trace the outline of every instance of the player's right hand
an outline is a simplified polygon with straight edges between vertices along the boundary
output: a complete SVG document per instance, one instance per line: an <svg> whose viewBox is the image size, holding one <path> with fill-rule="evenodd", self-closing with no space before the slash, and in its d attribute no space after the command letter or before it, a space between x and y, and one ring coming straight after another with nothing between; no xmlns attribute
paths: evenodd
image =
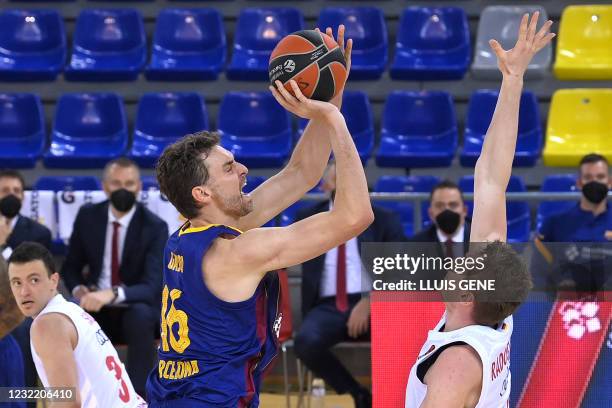
<svg viewBox="0 0 612 408"><path fill-rule="evenodd" d="M279 80L275 81L275 86L270 86L269 88L277 101L282 106L290 112L302 118L309 119L321 119L333 113L338 112L338 108L330 102L319 101L307 98L301 91L295 80L290 80L289 83L293 91L295 96L291 95Z"/></svg>
<svg viewBox="0 0 612 408"><path fill-rule="evenodd" d="M539 17L539 12L536 11L531 17L531 21L529 21L529 13L524 14L520 24L518 39L514 47L507 51L503 49L499 43L493 39L489 41L490 46L497 56L498 66L504 76L522 77L524 74L533 56L548 44L556 34L549 32L553 22L549 20L544 24L540 30L536 33L537 22Z"/></svg>

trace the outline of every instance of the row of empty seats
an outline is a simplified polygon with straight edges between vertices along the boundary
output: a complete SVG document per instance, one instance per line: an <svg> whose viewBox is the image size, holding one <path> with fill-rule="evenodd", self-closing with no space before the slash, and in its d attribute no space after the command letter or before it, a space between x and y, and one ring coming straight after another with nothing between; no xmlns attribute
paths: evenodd
<svg viewBox="0 0 612 408"><path fill-rule="evenodd" d="M72 93L63 95L58 99L49 143L47 139L43 108L38 95L22 93L0 93L0 161L3 167L33 168L41 157L47 168L100 168L113 158L127 154L143 167L152 167L165 147L186 134L210 128L205 102L200 94L191 92L178 93L146 93L141 97L137 109L133 133L130 137L122 98L113 93ZM548 119L545 144L537 100L533 93L525 90L521 99L515 166L534 166L541 156L547 166L575 166L584 154L596 151L612 160L612 89L568 89L557 91L553 96ZM458 150L459 132L452 96L444 91L394 91L387 98L383 112L379 146L375 156L378 167L422 168L450 166ZM222 137L222 145L234 153L236 159L253 168L275 168L283 165L306 125L305 119L298 121L298 130L294 135L291 115L279 105L269 92L228 92L222 99L216 126ZM460 164L467 167L475 165L497 101L498 90L478 90L471 96L465 122L464 141L459 153ZM342 111L364 164L374 155L375 141L374 119L368 96L360 91L345 91Z"/></svg>
<svg viewBox="0 0 612 408"><path fill-rule="evenodd" d="M63 70L65 79L79 81L135 80L142 70L148 80L215 80L223 69L230 80L268 80L268 63L271 52L280 39L292 32L304 29L304 18L298 9L286 7L242 8L237 22L231 61L226 67L226 38L222 15L214 8L163 9L157 17L150 60L148 64L147 41L142 16L136 9L85 9L77 17L70 60L65 66L67 52L65 28L61 16L54 10L5 10L0 15L0 80L53 80ZM469 68L472 52L469 27L465 11L457 7L408 7L401 14L393 59L389 71L392 79L420 80L461 79ZM597 6L569 6L564 10L559 31L554 71L559 79L612 79L612 6ZM346 35L354 40L351 79L378 79L387 68L389 51L387 28L382 10L375 7L327 7L322 9L317 22L318 27L336 27L340 24L346 25ZM490 38L497 38L505 48L511 48L516 41L521 14L538 10L542 14L540 25L547 19L546 10L540 6L489 6L484 9L480 17L472 70L475 76L489 78L498 75L495 56L487 45ZM549 44L546 49L536 55L529 67L528 76L539 77L549 70L552 62L552 48Z"/></svg>
<svg viewBox="0 0 612 408"><path fill-rule="evenodd" d="M43 221L54 233L59 238L65 241L70 235L73 220L79 206L86 202L97 202L106 198L100 190L101 186L97 178L88 176L74 177L63 177L43 176L35 184L35 193L28 192L22 213ZM376 183L374 192L429 192L441 180L433 176L383 176ZM157 191L158 185L153 177L143 177L143 192L138 199L160 215L169 223L171 232L184 221L163 196ZM529 205L525 202L509 201L507 205L508 237L513 242L524 242L528 240L532 229ZM409 201L380 201L377 205L384 206L399 214L406 235L411 237L417 229L414 225L414 204ZM573 173L547 176L541 187L542 192L576 192L576 177ZM539 228L544 218L567 209L576 204L576 201L544 201L538 205L535 227ZM312 205L312 202L300 201L283 212L277 220L270 221L266 226L280 225L285 226L294 223L297 211L305 206ZM521 177L512 176L507 192L523 192L527 190ZM465 192L473 192L473 176L466 176L459 179L458 185ZM245 191L250 192L266 180L262 177L249 177ZM428 202L423 202L421 207L422 229L431 223L427 215ZM467 201L470 216L473 204ZM59 207L59 216L50 215L57 212L54 206ZM310 192L321 192L318 186ZM36 198L32 207L32 193Z"/></svg>

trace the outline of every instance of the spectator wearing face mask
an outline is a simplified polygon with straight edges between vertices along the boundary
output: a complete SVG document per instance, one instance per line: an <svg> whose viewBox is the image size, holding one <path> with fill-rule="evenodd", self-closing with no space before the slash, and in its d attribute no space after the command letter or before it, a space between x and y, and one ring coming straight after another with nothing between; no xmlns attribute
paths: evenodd
<svg viewBox="0 0 612 408"><path fill-rule="evenodd" d="M556 272L554 278L556 285L563 288L583 290L598 290L603 286L608 274L604 272L610 270L609 266L602 268L598 267L597 260L591 257L581 259L583 252L582 247L601 247L601 243L612 242L612 215L606 198L610 187L609 164L606 158L600 154L592 153L583 157L580 161L576 186L582 191L582 196L577 204L568 210L545 218L536 238L536 247L543 256L550 263L557 262L561 270ZM570 263L558 258L564 254L565 244L545 244L548 243L572 243L580 250Z"/></svg>
<svg viewBox="0 0 612 408"><path fill-rule="evenodd" d="M439 243L436 256L449 257L455 257L462 256L467 252L469 241L470 224L466 221L467 212L462 193L458 185L451 181L445 180L434 186L430 194L430 205L428 209L428 214L432 222L430 227L414 235L410 240L411 242L434 243Z"/></svg>
<svg viewBox="0 0 612 408"><path fill-rule="evenodd" d="M135 200L142 187L138 165L128 159L120 158L107 163L103 175L103 188L109 200L101 203L82 206L75 220L67 254L61 273L66 285L82 308L91 313L113 342L128 343L127 371L138 394L144 395L146 378L154 363L155 354L154 339L156 325L160 317L160 297L162 286L162 270L164 246L168 236L168 229L165 222Z"/></svg>
<svg viewBox="0 0 612 408"><path fill-rule="evenodd" d="M51 233L49 229L34 220L19 214L24 198L25 181L19 172L12 170L0 170L0 252L5 260L9 257L13 249L25 241L32 241L37 242L48 248L51 246Z"/></svg>

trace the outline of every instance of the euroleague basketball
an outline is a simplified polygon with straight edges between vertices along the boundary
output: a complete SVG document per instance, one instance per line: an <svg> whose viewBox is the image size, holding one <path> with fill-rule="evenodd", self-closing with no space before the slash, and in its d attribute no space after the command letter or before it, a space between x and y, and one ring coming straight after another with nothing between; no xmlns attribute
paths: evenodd
<svg viewBox="0 0 612 408"><path fill-rule="evenodd" d="M269 77L273 86L276 80L281 81L287 90L293 94L289 81L294 78L304 96L317 100L329 101L344 87L347 76L346 64L343 53L334 39L326 34L315 30L303 30L288 35L280 41L272 52L269 65Z"/></svg>

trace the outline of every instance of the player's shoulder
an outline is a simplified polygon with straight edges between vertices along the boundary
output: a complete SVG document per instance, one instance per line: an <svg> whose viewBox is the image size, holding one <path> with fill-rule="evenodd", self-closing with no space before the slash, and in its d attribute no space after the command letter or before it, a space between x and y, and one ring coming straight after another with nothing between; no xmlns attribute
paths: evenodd
<svg viewBox="0 0 612 408"><path fill-rule="evenodd" d="M34 343L54 344L56 340L74 339L77 335L76 327L70 318L65 314L57 312L51 312L40 315L34 319L30 331L31 338ZM45 341L39 341L43 339Z"/></svg>
<svg viewBox="0 0 612 408"><path fill-rule="evenodd" d="M427 374L426 379L428 383L434 382L444 386L453 386L458 385L467 387L475 384L479 384L482 378L483 366L480 356L472 346L465 344L458 344L445 348L439 355Z"/></svg>

